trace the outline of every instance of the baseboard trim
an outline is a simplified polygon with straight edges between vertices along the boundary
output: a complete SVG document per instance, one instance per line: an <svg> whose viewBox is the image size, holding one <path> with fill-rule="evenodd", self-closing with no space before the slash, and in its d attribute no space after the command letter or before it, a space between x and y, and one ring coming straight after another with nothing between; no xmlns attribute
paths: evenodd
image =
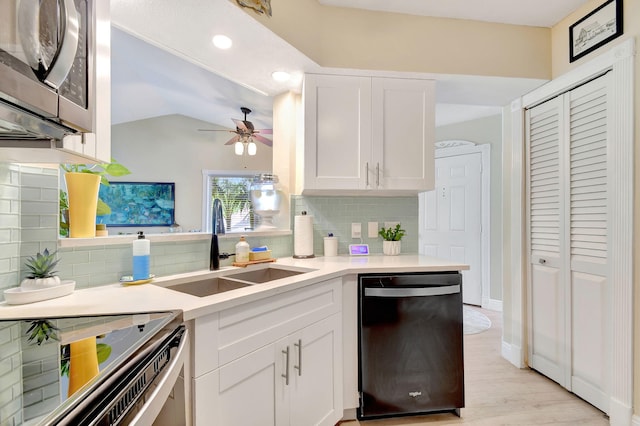
<svg viewBox="0 0 640 426"><path fill-rule="evenodd" d="M482 308L491 310L499 312L503 312L503 302L500 300L487 298L483 300L482 304Z"/></svg>
<svg viewBox="0 0 640 426"><path fill-rule="evenodd" d="M633 411L631 406L624 403L615 398L611 397L610 400L609 413L610 425L615 426L628 426L632 425L636 426L640 426L640 416L633 416Z"/></svg>
<svg viewBox="0 0 640 426"><path fill-rule="evenodd" d="M502 357L518 368L526 368L522 361L522 348L518 346L502 341L501 349L501 353Z"/></svg>
<svg viewBox="0 0 640 426"><path fill-rule="evenodd" d="M343 414L342 421L347 421L356 420L357 414L357 409L353 408L354 409L345 409L343 410Z"/></svg>

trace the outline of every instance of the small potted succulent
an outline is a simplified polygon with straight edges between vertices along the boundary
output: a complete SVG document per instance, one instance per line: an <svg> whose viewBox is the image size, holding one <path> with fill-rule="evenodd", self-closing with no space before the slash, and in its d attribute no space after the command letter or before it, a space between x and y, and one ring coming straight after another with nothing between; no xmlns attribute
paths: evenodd
<svg viewBox="0 0 640 426"><path fill-rule="evenodd" d="M55 256L56 252L51 253L46 249L41 253L39 252L34 256L27 258L25 265L29 271L29 273L25 279L21 282L21 288L27 290L41 289L59 285L61 284L60 278L56 275L55 267L59 261Z"/></svg>
<svg viewBox="0 0 640 426"><path fill-rule="evenodd" d="M401 238L405 235L406 231L402 229L400 224L396 224L396 227L390 227L385 229L384 227L380 229L378 234L383 238L383 253L386 255L399 255L401 250Z"/></svg>

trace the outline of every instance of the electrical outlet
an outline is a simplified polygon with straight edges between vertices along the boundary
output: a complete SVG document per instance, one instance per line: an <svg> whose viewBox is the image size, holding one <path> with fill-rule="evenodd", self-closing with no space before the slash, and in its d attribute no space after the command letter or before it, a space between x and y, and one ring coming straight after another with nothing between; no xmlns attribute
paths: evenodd
<svg viewBox="0 0 640 426"><path fill-rule="evenodd" d="M351 237L354 238L360 238L362 237L361 228L361 223L352 223L351 226Z"/></svg>
<svg viewBox="0 0 640 426"><path fill-rule="evenodd" d="M378 222L368 222L368 238L377 238L378 236Z"/></svg>

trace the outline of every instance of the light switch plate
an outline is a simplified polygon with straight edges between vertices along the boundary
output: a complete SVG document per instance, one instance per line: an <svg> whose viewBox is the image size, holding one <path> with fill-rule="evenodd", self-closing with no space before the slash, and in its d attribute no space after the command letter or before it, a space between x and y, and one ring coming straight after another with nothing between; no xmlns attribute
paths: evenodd
<svg viewBox="0 0 640 426"><path fill-rule="evenodd" d="M374 238L378 237L378 222L368 222L368 238Z"/></svg>
<svg viewBox="0 0 640 426"><path fill-rule="evenodd" d="M352 223L351 226L351 237L354 238L361 238L362 236L361 227L361 223Z"/></svg>

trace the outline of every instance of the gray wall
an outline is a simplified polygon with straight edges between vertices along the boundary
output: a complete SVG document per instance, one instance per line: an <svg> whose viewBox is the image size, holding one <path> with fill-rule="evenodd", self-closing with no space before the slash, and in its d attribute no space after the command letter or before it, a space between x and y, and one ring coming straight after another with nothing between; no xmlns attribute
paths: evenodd
<svg viewBox="0 0 640 426"><path fill-rule="evenodd" d="M491 242L490 259L490 299L502 301L502 287L503 283L502 268L502 159L502 115L497 115L441 127L436 128L436 141L452 140L453 139L466 140L480 144L491 144L490 209L490 225L491 229L490 238Z"/></svg>
<svg viewBox="0 0 640 426"><path fill-rule="evenodd" d="M234 134L223 128L181 115L169 115L112 126L112 157L130 169L133 174L111 180L147 182L175 182L176 198L176 221L185 231L202 229L202 170L232 171L268 172L272 171L272 149L259 143L256 156L235 156L233 145L224 145ZM219 129L223 131L209 132L201 132L197 129ZM155 228L144 232L165 232L168 230ZM131 229L123 228L126 233Z"/></svg>

